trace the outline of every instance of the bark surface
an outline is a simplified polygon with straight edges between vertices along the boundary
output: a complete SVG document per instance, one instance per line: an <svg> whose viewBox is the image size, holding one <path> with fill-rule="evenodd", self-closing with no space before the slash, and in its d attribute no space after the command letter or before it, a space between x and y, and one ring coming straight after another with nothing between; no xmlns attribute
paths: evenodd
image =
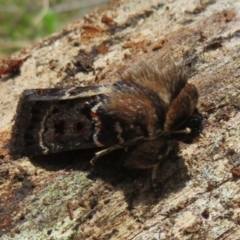
<svg viewBox="0 0 240 240"><path fill-rule="evenodd" d="M123 1L113 1L106 6L87 15L81 20L72 23L59 32L12 56L16 59L25 59L18 74L3 74L0 83L0 232L1 239L179 239L240 239L240 192L239 188L240 178L240 111L240 5L238 0L195 1L180 0L176 1L144 0ZM98 85L118 81L122 70L140 57L147 58L160 58L167 55L177 58L186 58L195 66L189 81L195 84L200 94L199 109L206 115L205 138L193 145L181 145L180 156L173 164L170 160L169 166L158 171L159 179L170 169L175 168L175 173L161 184L160 191L156 192L151 188L151 171L122 169L114 161L116 155L112 154L103 162L99 163L95 170L91 169L89 162L95 151L89 150L73 152L31 160L25 157L13 162L8 151L8 147L14 115L19 97L24 89L76 86Z"/></svg>

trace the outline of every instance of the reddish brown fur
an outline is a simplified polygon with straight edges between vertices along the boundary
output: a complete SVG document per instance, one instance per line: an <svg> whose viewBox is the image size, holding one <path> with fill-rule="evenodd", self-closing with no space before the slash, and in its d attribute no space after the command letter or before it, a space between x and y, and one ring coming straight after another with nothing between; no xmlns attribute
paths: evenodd
<svg viewBox="0 0 240 240"><path fill-rule="evenodd" d="M148 130L150 131L150 135L154 136L156 132L155 126L159 120L159 111L164 120L168 110L174 99L174 106L180 102L189 93L184 94L184 91L180 96L180 100L175 99L187 83L187 75L185 70L182 65L178 65L171 59L163 61L151 61L140 60L124 71L121 77L126 82L126 86L120 86L120 90L111 93L107 102L105 108L109 113L125 121L130 124L135 122L148 126ZM168 116L170 123L166 126L172 126L171 117L174 117L172 110ZM159 102L157 105L154 103Z"/></svg>
<svg viewBox="0 0 240 240"><path fill-rule="evenodd" d="M187 75L185 70L182 66L178 66L171 58L167 59L163 59L163 61L152 61L148 59L146 60L141 60L135 63L132 67L125 70L121 77L127 82L130 82L134 84L137 84L147 89L154 91L159 97L159 98L163 100L165 104L169 105L171 101L181 90L187 82Z"/></svg>
<svg viewBox="0 0 240 240"><path fill-rule="evenodd" d="M121 119L125 121L130 124L136 122L147 125L154 125L156 122L158 120L150 98L145 94L143 92L137 91L132 91L129 93L118 91L119 92L114 92L114 96L110 98L109 103L108 101L107 107L108 111L117 116Z"/></svg>

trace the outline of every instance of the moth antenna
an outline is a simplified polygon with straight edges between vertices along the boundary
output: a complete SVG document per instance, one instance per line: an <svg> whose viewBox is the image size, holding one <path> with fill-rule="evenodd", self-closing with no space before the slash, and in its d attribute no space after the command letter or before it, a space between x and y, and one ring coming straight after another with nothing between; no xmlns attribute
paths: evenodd
<svg viewBox="0 0 240 240"><path fill-rule="evenodd" d="M176 131L172 131L168 133L164 134L167 135L169 135L174 133L175 134L179 134L177 133L181 134L180 133L190 134L192 132L191 128L187 128L180 130Z"/></svg>
<svg viewBox="0 0 240 240"><path fill-rule="evenodd" d="M172 131L171 134L173 133L175 134L178 133L176 134L180 133L178 134L182 133L189 134L193 131L189 128L184 128L186 129L176 131Z"/></svg>

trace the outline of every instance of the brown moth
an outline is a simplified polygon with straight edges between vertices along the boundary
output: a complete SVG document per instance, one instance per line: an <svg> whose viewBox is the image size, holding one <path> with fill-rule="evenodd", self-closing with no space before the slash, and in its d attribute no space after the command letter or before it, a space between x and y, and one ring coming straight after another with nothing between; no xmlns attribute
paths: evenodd
<svg viewBox="0 0 240 240"><path fill-rule="evenodd" d="M164 67L162 62L141 59L124 71L119 82L111 85L99 86L25 90L22 94L19 101L12 131L11 150L12 158L18 158L23 156L34 157L41 155L77 149L101 147L105 149L97 152L91 161L92 165L100 157L119 148L125 148L124 163L126 167L137 168L153 168L152 178L155 179L157 167L162 160L166 158L174 146L176 142L192 143L200 134L203 129L203 115L197 110L198 94L196 87L192 84L187 82L188 78L186 68L183 62L176 63L172 59Z"/></svg>

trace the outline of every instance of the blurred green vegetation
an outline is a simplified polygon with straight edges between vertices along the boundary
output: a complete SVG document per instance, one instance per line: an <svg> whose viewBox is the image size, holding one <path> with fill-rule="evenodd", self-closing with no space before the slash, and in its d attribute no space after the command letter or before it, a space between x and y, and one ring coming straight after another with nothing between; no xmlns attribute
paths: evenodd
<svg viewBox="0 0 240 240"><path fill-rule="evenodd" d="M20 49L27 46L32 42L43 38L57 31L67 24L74 20L81 18L89 11L108 1L106 0L43 0L39 1L25 0L0 0L0 56L7 56Z"/></svg>

